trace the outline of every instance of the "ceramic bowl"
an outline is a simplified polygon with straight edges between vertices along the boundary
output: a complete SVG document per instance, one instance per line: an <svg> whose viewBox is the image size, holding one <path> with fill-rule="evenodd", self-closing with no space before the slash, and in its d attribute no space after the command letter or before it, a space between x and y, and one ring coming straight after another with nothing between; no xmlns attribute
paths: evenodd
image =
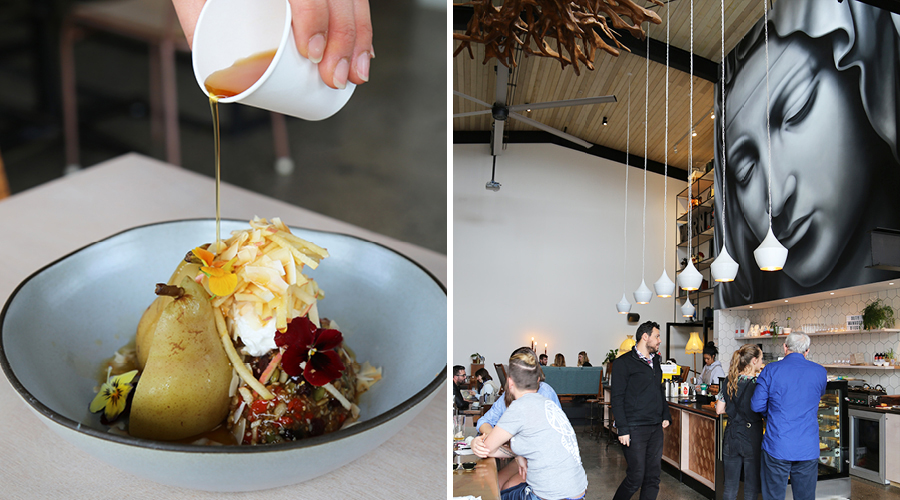
<svg viewBox="0 0 900 500"><path fill-rule="evenodd" d="M316 269L305 272L319 283L326 295L319 303L320 315L336 320L358 359L383 367L383 379L362 396L360 422L338 432L296 442L265 446L207 446L167 443L111 434L88 409L103 361L133 338L139 317L154 298L154 283L165 281L186 251L215 239L215 220L187 220L154 224L130 229L83 248L37 271L16 288L0 315L0 365L16 391L51 430L84 451L124 471L165 484L214 491L248 491L293 484L316 477L352 461L384 443L425 407L445 379L447 322L446 290L439 281L416 263L384 246L346 235L292 228L293 233L328 249L331 255ZM245 221L221 221L223 239L232 231L249 227Z"/></svg>

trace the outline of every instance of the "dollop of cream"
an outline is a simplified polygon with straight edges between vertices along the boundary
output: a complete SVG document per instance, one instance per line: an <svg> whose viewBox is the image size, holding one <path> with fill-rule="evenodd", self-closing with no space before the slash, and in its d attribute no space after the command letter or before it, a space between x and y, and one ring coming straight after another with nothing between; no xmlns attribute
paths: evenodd
<svg viewBox="0 0 900 500"><path fill-rule="evenodd" d="M235 320L234 325L235 330L245 345L245 349L249 355L256 357L262 356L272 350L277 348L274 340L276 332L276 319L272 317L269 321L262 324L258 318L247 318L246 315L238 315Z"/></svg>

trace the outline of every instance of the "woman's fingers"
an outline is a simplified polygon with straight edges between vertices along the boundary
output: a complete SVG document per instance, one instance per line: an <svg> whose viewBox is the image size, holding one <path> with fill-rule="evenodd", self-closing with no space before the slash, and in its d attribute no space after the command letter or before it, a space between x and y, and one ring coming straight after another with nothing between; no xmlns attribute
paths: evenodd
<svg viewBox="0 0 900 500"><path fill-rule="evenodd" d="M328 39L329 23L329 0L291 0L292 24L296 44L300 54L315 63L320 63L324 55Z"/></svg>
<svg viewBox="0 0 900 500"><path fill-rule="evenodd" d="M368 0L291 0L294 34L299 52L305 57L318 64L320 75L324 83L333 88L344 89L349 81L360 85L369 79L370 58L374 57L372 46L372 31Z"/></svg>

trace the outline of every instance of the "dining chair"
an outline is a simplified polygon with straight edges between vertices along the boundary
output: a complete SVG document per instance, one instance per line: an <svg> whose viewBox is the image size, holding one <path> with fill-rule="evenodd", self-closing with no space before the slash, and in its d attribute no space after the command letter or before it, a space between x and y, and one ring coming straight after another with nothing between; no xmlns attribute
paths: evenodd
<svg viewBox="0 0 900 500"><path fill-rule="evenodd" d="M74 48L76 42L90 32L104 32L146 43L149 47L149 103L151 119L151 136L156 143L163 137L165 145L165 160L179 166L181 161L175 55L176 51L189 52L189 47L179 23L171 0L98 0L75 3L63 20L60 39L62 103L66 169L67 174L80 168L77 97ZM275 167L279 174L288 175L294 167L290 155L285 117L270 111L276 160Z"/></svg>
<svg viewBox="0 0 900 500"><path fill-rule="evenodd" d="M506 370L504 365L499 363L495 363L494 366L502 386L505 387L507 378Z"/></svg>
<svg viewBox="0 0 900 500"><path fill-rule="evenodd" d="M602 367L598 390L596 396L586 400L589 406L589 434L594 437L595 433L595 422L598 417L595 417L594 412L595 407L598 407L604 400L603 378L602 373ZM597 436L601 432L602 428L602 425L597 431Z"/></svg>

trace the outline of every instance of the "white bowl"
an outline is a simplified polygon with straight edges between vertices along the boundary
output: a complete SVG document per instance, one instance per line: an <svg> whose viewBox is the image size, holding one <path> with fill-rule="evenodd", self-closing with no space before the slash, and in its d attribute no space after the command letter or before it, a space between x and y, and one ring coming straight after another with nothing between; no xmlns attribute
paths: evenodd
<svg viewBox="0 0 900 500"><path fill-rule="evenodd" d="M133 338L139 317L154 298L154 283L165 281L188 250L215 239L215 221L206 219L168 222L133 228L82 248L36 272L17 287L0 313L0 365L16 391L49 428L82 450L122 470L165 484L212 491L249 491L294 484L322 475L359 457L385 442L418 414L446 379L447 291L437 279L413 261L385 247L347 235L291 228L295 234L327 248L331 255L315 270L307 270L326 293L319 303L320 315L336 320L358 359L383 367L384 378L362 396L360 423L338 432L297 442L263 446L207 446L176 444L110 434L88 410L102 362ZM249 227L245 221L222 220L223 239L232 231Z"/></svg>

